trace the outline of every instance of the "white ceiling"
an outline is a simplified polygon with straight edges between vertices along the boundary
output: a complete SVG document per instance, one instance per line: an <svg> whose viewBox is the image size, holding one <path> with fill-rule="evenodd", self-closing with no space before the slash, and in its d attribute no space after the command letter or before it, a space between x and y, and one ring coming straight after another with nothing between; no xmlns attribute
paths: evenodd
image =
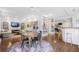
<svg viewBox="0 0 79 59"><path fill-rule="evenodd" d="M0 15L6 16L7 15L14 17L20 17L21 18L25 16L32 15L40 16L45 15L53 15L53 16L58 18L67 17L74 15L78 13L79 13L79 8L75 7L70 8L64 7L1 7L0 10Z"/></svg>

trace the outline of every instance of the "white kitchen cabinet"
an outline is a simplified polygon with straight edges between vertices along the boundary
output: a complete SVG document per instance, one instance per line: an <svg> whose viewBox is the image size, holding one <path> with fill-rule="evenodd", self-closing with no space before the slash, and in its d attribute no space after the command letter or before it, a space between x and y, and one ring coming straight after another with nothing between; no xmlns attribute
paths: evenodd
<svg viewBox="0 0 79 59"><path fill-rule="evenodd" d="M63 28L62 31L62 38L64 39L61 39L65 42L77 45L79 45L79 28Z"/></svg>

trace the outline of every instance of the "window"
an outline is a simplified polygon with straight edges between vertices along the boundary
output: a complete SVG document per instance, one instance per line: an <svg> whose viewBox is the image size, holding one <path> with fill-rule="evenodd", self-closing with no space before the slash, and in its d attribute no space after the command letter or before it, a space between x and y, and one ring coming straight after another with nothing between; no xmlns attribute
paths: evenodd
<svg viewBox="0 0 79 59"><path fill-rule="evenodd" d="M9 26L8 22L3 22L3 25L2 26L5 31L8 31L9 29L9 28L8 24Z"/></svg>

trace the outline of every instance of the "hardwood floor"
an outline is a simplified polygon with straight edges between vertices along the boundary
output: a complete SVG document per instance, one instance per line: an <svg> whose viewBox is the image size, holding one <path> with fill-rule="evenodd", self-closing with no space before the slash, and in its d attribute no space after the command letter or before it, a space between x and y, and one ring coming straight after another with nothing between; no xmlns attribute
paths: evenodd
<svg viewBox="0 0 79 59"><path fill-rule="evenodd" d="M56 35L49 35L45 37L43 37L43 40L45 40L49 42L52 46L53 47L55 52L79 52L79 50L78 46L74 45L72 45L68 43L63 42L61 36L60 39L57 39L58 35L57 37L58 34L54 34ZM16 36L16 40L12 39L14 40L8 39L3 41L3 44L0 44L0 52L6 52L10 46L11 46L17 42L21 41L18 39L22 38L20 36ZM14 37L13 36L13 38L14 38Z"/></svg>
<svg viewBox="0 0 79 59"><path fill-rule="evenodd" d="M61 36L59 40L57 38L57 34L54 35L49 35L45 37L44 36L44 40L48 41L52 46L53 47L55 52L79 52L79 49L77 45L75 45L63 42ZM48 37L49 37L49 38L48 39Z"/></svg>
<svg viewBox="0 0 79 59"><path fill-rule="evenodd" d="M0 52L7 52L8 48L10 47L17 42L20 42L21 40L21 35L13 35L12 37L4 39L0 45Z"/></svg>

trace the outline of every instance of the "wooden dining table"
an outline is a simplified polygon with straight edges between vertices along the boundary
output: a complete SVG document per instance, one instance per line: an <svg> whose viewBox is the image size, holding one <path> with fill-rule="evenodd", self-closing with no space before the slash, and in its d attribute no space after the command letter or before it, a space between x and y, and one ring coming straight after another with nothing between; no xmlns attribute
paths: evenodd
<svg viewBox="0 0 79 59"><path fill-rule="evenodd" d="M38 33L36 32L30 31L28 32L22 33L22 34L26 39L28 36L29 40L29 49L31 48L32 42L31 44L32 40L31 38L36 37L37 37Z"/></svg>

